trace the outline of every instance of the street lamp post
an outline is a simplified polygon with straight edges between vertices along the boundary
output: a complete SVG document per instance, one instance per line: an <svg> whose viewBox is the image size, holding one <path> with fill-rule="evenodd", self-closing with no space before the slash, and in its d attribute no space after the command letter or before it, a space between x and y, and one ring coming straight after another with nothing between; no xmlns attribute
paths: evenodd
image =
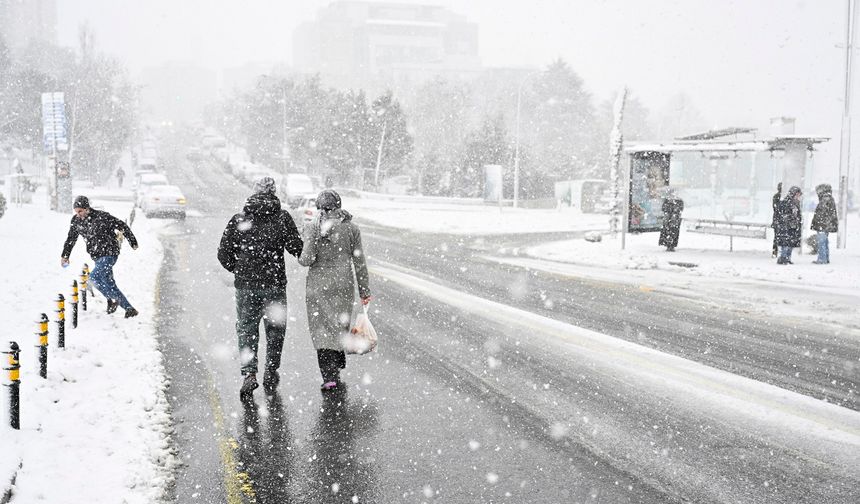
<svg viewBox="0 0 860 504"><path fill-rule="evenodd" d="M530 73L523 78L518 86L517 97L516 119L515 134L515 146L514 169L514 184L513 207L518 208L519 192L519 155L520 133L521 101L521 96L523 87L529 78L541 72L540 71L536 71Z"/></svg>
<svg viewBox="0 0 860 504"><path fill-rule="evenodd" d="M283 139L282 151L283 167L283 172L284 174L288 173L288 167L287 154L288 150L287 125L286 95L286 84L284 83L281 88L282 92L282 117Z"/></svg>

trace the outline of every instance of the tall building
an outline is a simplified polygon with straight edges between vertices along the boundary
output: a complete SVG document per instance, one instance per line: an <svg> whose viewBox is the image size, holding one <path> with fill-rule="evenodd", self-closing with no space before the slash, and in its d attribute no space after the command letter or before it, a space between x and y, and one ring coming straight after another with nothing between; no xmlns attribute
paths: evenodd
<svg viewBox="0 0 860 504"><path fill-rule="evenodd" d="M55 45L57 44L57 27L58 17L56 0L0 0L0 34L8 47L13 50L19 50L27 46L33 41L39 41Z"/></svg>
<svg viewBox="0 0 860 504"><path fill-rule="evenodd" d="M144 68L139 75L141 108L141 113L146 120L158 123L167 121L178 123L199 121L206 106L218 99L217 88L218 81L216 72L189 61L182 62L168 62L155 67Z"/></svg>
<svg viewBox="0 0 860 504"><path fill-rule="evenodd" d="M299 72L320 74L326 83L338 87L371 87L377 85L396 87L415 85L437 75L459 79L475 77L482 67L478 53L478 26L444 7L427 4L413 4L389 2L337 1L319 11L315 20L301 25L294 31L294 66Z"/></svg>

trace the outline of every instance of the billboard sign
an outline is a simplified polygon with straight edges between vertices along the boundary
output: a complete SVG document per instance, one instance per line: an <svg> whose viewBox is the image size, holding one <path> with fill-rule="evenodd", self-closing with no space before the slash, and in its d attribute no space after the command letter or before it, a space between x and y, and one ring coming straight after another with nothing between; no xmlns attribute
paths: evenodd
<svg viewBox="0 0 860 504"><path fill-rule="evenodd" d="M54 92L50 93L42 93L41 97L42 113L43 137L43 145L47 153L54 153L58 151L67 151L69 147L66 131L66 121L65 114L64 93L60 92Z"/></svg>
<svg viewBox="0 0 860 504"><path fill-rule="evenodd" d="M669 184L669 172L671 155L667 153L651 151L631 152L628 224L628 231L633 232L645 232L660 231L663 217L662 208L662 203L666 188Z"/></svg>

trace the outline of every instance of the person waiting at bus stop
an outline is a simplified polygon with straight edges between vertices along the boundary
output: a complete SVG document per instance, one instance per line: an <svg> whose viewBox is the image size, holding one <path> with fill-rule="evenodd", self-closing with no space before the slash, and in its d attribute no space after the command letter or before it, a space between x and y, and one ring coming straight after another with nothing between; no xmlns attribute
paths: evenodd
<svg viewBox="0 0 860 504"><path fill-rule="evenodd" d="M776 263L782 265L788 264L792 264L791 257L793 249L801 246L801 226L802 222L800 202L802 198L802 192L800 188L796 186L792 186L789 190L785 198L780 201L778 208L778 216L776 234L777 245L779 246L779 255Z"/></svg>
<svg viewBox="0 0 860 504"><path fill-rule="evenodd" d="M61 266L68 266L71 252L79 236L84 238L87 250L96 265L90 274L90 279L95 286L107 299L107 313L114 313L119 305L125 309L125 318L137 316L138 312L130 303L117 286L113 274L113 267L118 259L121 243L116 232L119 232L128 240L133 249L138 249L138 243L129 226L123 221L104 211L92 209L87 196L77 196L73 203L74 215L71 220L68 235L61 254Z"/></svg>
<svg viewBox="0 0 860 504"><path fill-rule="evenodd" d="M684 201L677 196L672 188L667 188L665 198L662 204L663 220L660 236L658 244L662 246L667 246L666 250L670 252L674 252L678 242L682 218L681 214L684 208Z"/></svg>

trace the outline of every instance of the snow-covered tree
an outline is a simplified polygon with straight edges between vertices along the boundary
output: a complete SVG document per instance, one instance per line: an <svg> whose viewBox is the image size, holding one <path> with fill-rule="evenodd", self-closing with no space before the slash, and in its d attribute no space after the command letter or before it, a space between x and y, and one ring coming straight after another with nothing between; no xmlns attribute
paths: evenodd
<svg viewBox="0 0 860 504"><path fill-rule="evenodd" d="M620 170L620 163L623 145L623 134L622 129L627 91L626 86L617 97L614 106L614 117L613 126L610 136L610 178L611 190L610 231L613 235L617 233L619 228L619 218L622 208L622 178Z"/></svg>

